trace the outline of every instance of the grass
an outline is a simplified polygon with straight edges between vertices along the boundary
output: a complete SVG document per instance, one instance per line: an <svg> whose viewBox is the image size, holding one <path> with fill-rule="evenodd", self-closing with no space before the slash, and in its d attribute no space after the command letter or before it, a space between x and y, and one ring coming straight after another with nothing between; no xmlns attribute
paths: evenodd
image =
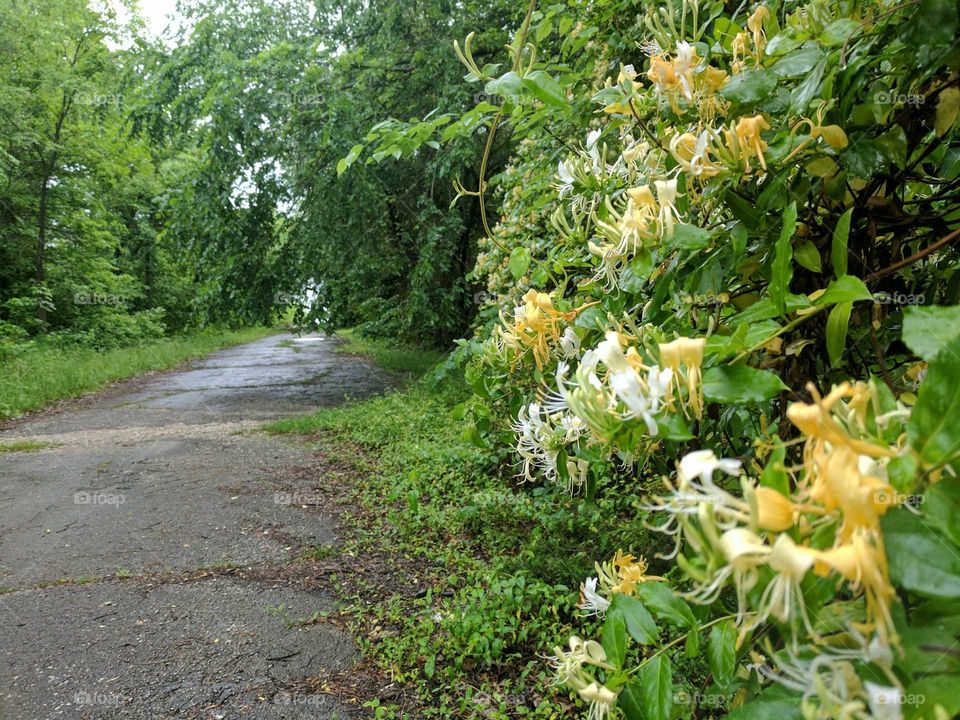
<svg viewBox="0 0 960 720"><path fill-rule="evenodd" d="M32 452L56 446L58 443L27 440L19 441L0 443L0 454L4 453L19 452Z"/></svg>
<svg viewBox="0 0 960 720"><path fill-rule="evenodd" d="M346 353L364 355L368 356L384 369L410 377L420 377L433 368L445 355L444 351L398 346L395 342L379 339L371 339L357 335L354 329L345 329L335 332L344 341L339 350Z"/></svg>
<svg viewBox="0 0 960 720"><path fill-rule="evenodd" d="M594 558L612 555L621 533L643 538L645 532L633 515L567 495L554 487L517 486L509 453L474 446L453 411L468 395L462 377L439 384L423 379L401 390L374 399L274 423L266 427L269 432L301 435L318 444L318 486L339 494L333 501L342 510L339 549L317 548L315 557L331 567L337 551L348 569L336 572L343 606L365 658L405 689L403 699L367 699L377 718L552 718L564 715L565 694L551 686L552 672L543 658L555 645L565 645L571 632L590 630L576 609L580 581L593 571ZM377 342L377 355L408 363L408 352ZM358 557L366 570L355 570ZM359 341L347 347L356 352Z"/></svg>
<svg viewBox="0 0 960 720"><path fill-rule="evenodd" d="M168 338L135 346L106 350L87 348L61 348L40 345L0 364L0 418L15 417L27 411L44 407L62 399L76 397L102 388L110 383L132 377L145 372L169 368L185 360L201 356L224 347L252 341L274 331L267 328L258 327L234 331L208 331Z"/></svg>

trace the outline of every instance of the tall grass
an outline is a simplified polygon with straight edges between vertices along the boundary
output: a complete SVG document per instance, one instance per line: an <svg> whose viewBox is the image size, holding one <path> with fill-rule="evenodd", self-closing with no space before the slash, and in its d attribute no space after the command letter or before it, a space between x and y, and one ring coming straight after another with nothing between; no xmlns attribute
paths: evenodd
<svg viewBox="0 0 960 720"><path fill-rule="evenodd" d="M441 350L397 345L396 341L361 337L352 328L337 330L336 334L345 342L338 348L342 352L369 356L381 367L390 371L418 378L430 371L448 352Z"/></svg>
<svg viewBox="0 0 960 720"><path fill-rule="evenodd" d="M188 359L198 357L221 348L252 341L274 331L268 328L256 327L233 331L207 331L153 341L139 345L108 350L46 346L41 344L19 353L15 358L0 362L0 418L14 417L26 411L43 407L61 399L74 397L99 389L112 382L128 378L144 372L168 368Z"/></svg>

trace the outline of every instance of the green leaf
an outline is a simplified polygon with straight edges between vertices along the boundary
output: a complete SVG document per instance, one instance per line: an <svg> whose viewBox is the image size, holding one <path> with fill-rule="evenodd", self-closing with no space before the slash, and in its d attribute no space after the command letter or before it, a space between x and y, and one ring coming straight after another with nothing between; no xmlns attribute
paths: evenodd
<svg viewBox="0 0 960 720"><path fill-rule="evenodd" d="M781 232L775 247L775 251L769 289L770 297L778 314L782 314L784 309L786 296L789 291L789 284L793 274L791 262L792 254L791 239L796 229L797 213L795 200L786 209L783 214Z"/></svg>
<svg viewBox="0 0 960 720"><path fill-rule="evenodd" d="M626 720L646 720L646 716L642 703L642 697L643 691L638 681L631 679L622 689L617 699L617 706L623 713Z"/></svg>
<svg viewBox="0 0 960 720"><path fill-rule="evenodd" d="M531 256L529 250L524 247L517 247L511 252L508 263L508 268L515 279L520 279L527 271L531 262Z"/></svg>
<svg viewBox="0 0 960 720"><path fill-rule="evenodd" d="M522 77L523 85L531 91L538 99L547 104L560 107L568 105L566 97L562 88L549 74L542 70L536 70Z"/></svg>
<svg viewBox="0 0 960 720"><path fill-rule="evenodd" d="M777 88L778 82L776 76L761 67L756 69L748 69L732 77L719 92L721 96L730 101L744 106L753 106L767 97Z"/></svg>
<svg viewBox="0 0 960 720"><path fill-rule="evenodd" d="M823 51L814 45L791 52L779 59L770 69L773 74L780 78L792 78L804 76L817 65L823 57Z"/></svg>
<svg viewBox="0 0 960 720"><path fill-rule="evenodd" d="M917 698L918 702L914 704L909 704L904 707L904 714L905 720L939 720L943 718L955 718L960 711L960 694L957 690L958 686L958 680L956 675L932 675L921 678L905 688L905 696ZM938 714L935 710L936 705L943 708L944 714Z"/></svg>
<svg viewBox="0 0 960 720"><path fill-rule="evenodd" d="M960 598L960 549L947 538L939 534L921 518L904 508L898 508L889 512L880 519L891 577L897 584L912 592L929 597L947 599Z"/></svg>
<svg viewBox="0 0 960 720"><path fill-rule="evenodd" d="M905 308L903 321L902 340L912 352L928 362L934 359L943 347L960 335L960 306L943 307L939 306L910 306Z"/></svg>
<svg viewBox="0 0 960 720"><path fill-rule="evenodd" d="M615 611L608 611L602 630L602 646L606 654L608 662L618 668L622 666L626 655L626 624L622 613Z"/></svg>
<svg viewBox="0 0 960 720"><path fill-rule="evenodd" d="M646 720L669 720L672 707L673 695L672 672L670 659L662 654L651 658L645 663L638 673L641 705Z"/></svg>
<svg viewBox="0 0 960 720"><path fill-rule="evenodd" d="M702 249L708 246L710 242L710 233L706 230L698 226L687 224L679 224L674 228L674 232L667 242L670 246L688 250L697 250Z"/></svg>
<svg viewBox="0 0 960 720"><path fill-rule="evenodd" d="M845 348L849 320L852 310L852 302L838 302L831 310L826 322L826 343L829 361L834 367L842 356Z"/></svg>
<svg viewBox="0 0 960 720"><path fill-rule="evenodd" d="M843 275L830 283L823 293L814 301L814 305L829 305L844 302L854 302L864 300L872 300L873 296L864 283L858 277L850 275Z"/></svg>
<svg viewBox="0 0 960 720"><path fill-rule="evenodd" d="M794 248L794 257L799 264L806 269L816 273L822 272L822 263L820 254L815 244L807 239Z"/></svg>
<svg viewBox="0 0 960 720"><path fill-rule="evenodd" d="M762 486L769 487L776 490L785 496L790 496L790 480L785 468L786 450L783 445L777 445L772 451L761 475L760 482Z"/></svg>
<svg viewBox="0 0 960 720"><path fill-rule="evenodd" d="M513 71L509 71L500 77L490 81L486 85L484 89L487 95L498 95L508 99L513 100L521 93L524 85L519 75Z"/></svg>
<svg viewBox="0 0 960 720"><path fill-rule="evenodd" d="M818 39L823 44L827 46L837 46L841 45L845 42L857 31L861 28L861 24L850 18L839 18L830 23L823 31Z"/></svg>
<svg viewBox="0 0 960 720"><path fill-rule="evenodd" d="M637 585L636 595L656 617L677 627L685 628L695 626L696 620L688 605L668 587L662 583L654 581L648 581Z"/></svg>
<svg viewBox="0 0 960 720"><path fill-rule="evenodd" d="M637 642L644 645L655 643L659 635L659 629L655 621L650 613L640 600L632 596L625 595L621 593L614 593L610 611L620 613L625 621L627 630L630 636Z"/></svg>
<svg viewBox="0 0 960 720"><path fill-rule="evenodd" d="M913 409L907 428L908 442L927 464L937 466L950 462L960 453L960 358L960 336L945 344L930 364L925 378L920 387L917 401Z"/></svg>
<svg viewBox="0 0 960 720"><path fill-rule="evenodd" d="M727 688L732 680L736 666L736 629L731 621L727 620L716 625L711 629L708 641L707 657L710 670L716 683L723 689Z"/></svg>
<svg viewBox="0 0 960 720"><path fill-rule="evenodd" d="M703 376L703 390L706 399L722 404L739 404L764 402L789 389L775 373L743 365L711 367Z"/></svg>
<svg viewBox="0 0 960 720"><path fill-rule="evenodd" d="M848 262L848 241L853 208L850 208L840 217L833 234L831 250L831 263L835 274L838 278L847 274Z"/></svg>
<svg viewBox="0 0 960 720"><path fill-rule="evenodd" d="M952 540L956 545L960 547L960 478L953 477L941 480L930 487L925 496L924 509L924 515L934 527Z"/></svg>

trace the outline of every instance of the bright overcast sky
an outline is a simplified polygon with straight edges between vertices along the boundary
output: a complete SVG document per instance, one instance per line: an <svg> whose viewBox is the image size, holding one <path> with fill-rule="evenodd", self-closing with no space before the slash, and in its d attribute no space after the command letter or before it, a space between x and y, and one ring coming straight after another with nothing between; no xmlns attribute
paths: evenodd
<svg viewBox="0 0 960 720"><path fill-rule="evenodd" d="M152 35L159 36L168 23L168 18L165 16L175 14L176 0L139 0L140 11L143 16Z"/></svg>

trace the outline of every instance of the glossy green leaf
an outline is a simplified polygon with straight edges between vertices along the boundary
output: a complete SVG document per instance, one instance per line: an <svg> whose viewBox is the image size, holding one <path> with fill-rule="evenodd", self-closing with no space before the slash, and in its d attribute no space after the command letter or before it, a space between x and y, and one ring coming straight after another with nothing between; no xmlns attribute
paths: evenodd
<svg viewBox="0 0 960 720"><path fill-rule="evenodd" d="M560 107L568 105L566 97L561 86L547 72L540 70L536 70L522 77L522 84L533 93L538 99L547 104Z"/></svg>
<svg viewBox="0 0 960 720"><path fill-rule="evenodd" d="M835 366L842 356L845 348L849 321L852 310L852 302L838 302L831 310L828 316L826 326L826 343L829 361Z"/></svg>
<svg viewBox="0 0 960 720"><path fill-rule="evenodd" d="M778 241L775 246L773 264L769 286L770 297L778 314L783 314L786 296L789 291L789 284L793 274L791 262L792 256L792 250L791 239L796 229L797 214L796 203L792 202L783 213L781 230Z"/></svg>
<svg viewBox="0 0 960 720"><path fill-rule="evenodd" d="M646 607L658 618L672 625L683 628L692 627L696 622L692 612L687 604L668 587L660 582L651 581L638 584L636 594Z"/></svg>
<svg viewBox="0 0 960 720"><path fill-rule="evenodd" d="M669 658L662 654L651 658L644 664L637 675L641 693L641 705L646 720L670 720L673 698L672 668Z"/></svg>
<svg viewBox="0 0 960 720"><path fill-rule="evenodd" d="M659 635L659 629L653 617L640 600L635 597L619 593L615 593L611 604L610 611L620 613L625 621L627 630L630 636L637 642L644 645L655 643Z"/></svg>
<svg viewBox="0 0 960 720"><path fill-rule="evenodd" d="M938 532L920 516L914 514L905 508L898 508L886 513L881 520L884 542L888 558L890 575L897 584L910 591L927 597L949 599L960 598L960 548L949 539Z"/></svg>
<svg viewBox="0 0 960 720"><path fill-rule="evenodd" d="M717 624L710 631L707 647L707 657L710 670L716 683L722 688L728 687L733 678L736 667L736 629L732 622L728 620Z"/></svg>
<svg viewBox="0 0 960 720"><path fill-rule="evenodd" d="M789 389L776 374L766 370L757 369L744 365L732 365L711 368L704 373L703 380L704 395L707 400L723 404L743 404L764 402Z"/></svg>
<svg viewBox="0 0 960 720"><path fill-rule="evenodd" d="M943 307L937 306L910 306L904 309L902 336L903 342L918 356L927 361L932 361L944 346L960 336L960 306Z"/></svg>
<svg viewBox="0 0 960 720"><path fill-rule="evenodd" d="M853 302L873 299L873 296L861 279L851 275L844 275L831 282L822 294L813 303L817 305L830 305L842 302Z"/></svg>
<svg viewBox="0 0 960 720"><path fill-rule="evenodd" d="M955 338L943 346L929 366L927 374L920 387L918 397L907 427L908 441L912 448L930 465L938 466L951 461L960 453L960 354L960 338Z"/></svg>
<svg viewBox="0 0 960 720"><path fill-rule="evenodd" d="M831 255L831 262L835 276L839 278L846 275L848 270L848 241L853 208L851 208L842 214L838 221L832 236Z"/></svg>

